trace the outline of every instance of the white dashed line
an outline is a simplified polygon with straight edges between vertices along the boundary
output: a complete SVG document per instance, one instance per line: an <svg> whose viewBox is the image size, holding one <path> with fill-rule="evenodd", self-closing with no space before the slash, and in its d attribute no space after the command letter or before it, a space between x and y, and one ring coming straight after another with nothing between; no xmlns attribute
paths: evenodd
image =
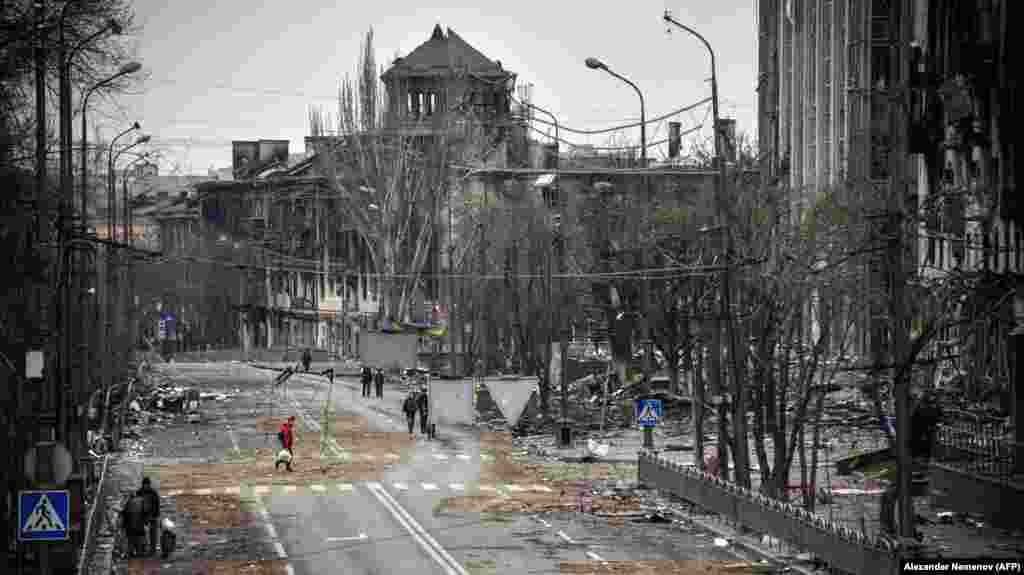
<svg viewBox="0 0 1024 575"><path fill-rule="evenodd" d="M470 460L471 458L471 456L466 454L458 454L456 457L461 460Z"/></svg>
<svg viewBox="0 0 1024 575"><path fill-rule="evenodd" d="M408 490L408 485L407 485L403 483L394 483L393 486L395 489L402 490Z"/></svg>
<svg viewBox="0 0 1024 575"><path fill-rule="evenodd" d="M543 485L537 484L536 484L532 486L532 490L534 491L545 492L552 492L553 490L549 487Z"/></svg>
<svg viewBox="0 0 1024 575"><path fill-rule="evenodd" d="M437 490L438 488L439 487L435 484L431 483L423 483L422 486L424 490L432 491L433 490Z"/></svg>
<svg viewBox="0 0 1024 575"><path fill-rule="evenodd" d="M566 534L561 530L557 531L557 535L570 544L574 544L577 543L573 540Z"/></svg>
<svg viewBox="0 0 1024 575"><path fill-rule="evenodd" d="M492 492L496 492L498 491L496 487L495 486L487 485L483 485L479 486L479 491Z"/></svg>
<svg viewBox="0 0 1024 575"><path fill-rule="evenodd" d="M237 487L229 487L225 488L225 494L230 495L239 495L241 491L241 488L236 486Z"/></svg>
<svg viewBox="0 0 1024 575"><path fill-rule="evenodd" d="M448 458L449 457L445 454L441 453L436 453L433 455L435 459L440 460L447 460Z"/></svg>
<svg viewBox="0 0 1024 575"><path fill-rule="evenodd" d="M454 491L464 491L466 487L462 484L458 483L454 483L449 485L449 488L453 490Z"/></svg>
<svg viewBox="0 0 1024 575"><path fill-rule="evenodd" d="M213 493L213 490L209 488L205 488L203 489L199 489L194 492L197 495L209 495Z"/></svg>
<svg viewBox="0 0 1024 575"><path fill-rule="evenodd" d="M353 492L354 488L352 484L338 484L337 486L338 490L349 494Z"/></svg>
<svg viewBox="0 0 1024 575"><path fill-rule="evenodd" d="M284 486L284 492L290 494L295 493L297 490L297 486L291 485L288 485Z"/></svg>
<svg viewBox="0 0 1024 575"><path fill-rule="evenodd" d="M262 496L270 494L271 490L270 486L264 485L254 486L253 491L256 496Z"/></svg>
<svg viewBox="0 0 1024 575"><path fill-rule="evenodd" d="M310 489L316 492L321 493L325 492L327 488L323 485L318 484L310 485Z"/></svg>
<svg viewBox="0 0 1024 575"><path fill-rule="evenodd" d="M606 560L596 553L592 551L588 551L587 550L586 555L592 559L603 563L607 563L607 561Z"/></svg>
<svg viewBox="0 0 1024 575"><path fill-rule="evenodd" d="M180 490L174 490L176 491L171 491L166 494L167 496L171 497L181 495L185 493L184 491Z"/></svg>
<svg viewBox="0 0 1024 575"><path fill-rule="evenodd" d="M523 492L527 489L523 487L518 485L509 485L508 484L507 489L512 492Z"/></svg>
<svg viewBox="0 0 1024 575"><path fill-rule="evenodd" d="M534 520L535 519L546 527L550 528L551 524L542 518L538 516L534 516Z"/></svg>
<svg viewBox="0 0 1024 575"><path fill-rule="evenodd" d="M490 462L494 461L494 456L487 454L481 454L481 459L486 462Z"/></svg>

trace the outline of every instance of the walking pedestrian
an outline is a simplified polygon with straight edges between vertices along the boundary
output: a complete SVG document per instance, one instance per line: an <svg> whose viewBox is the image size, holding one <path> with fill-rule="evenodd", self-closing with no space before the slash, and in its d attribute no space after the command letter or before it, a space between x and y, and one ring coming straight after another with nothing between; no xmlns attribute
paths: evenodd
<svg viewBox="0 0 1024 575"><path fill-rule="evenodd" d="M362 370L362 397L369 397L372 380L372 372L370 366L364 366Z"/></svg>
<svg viewBox="0 0 1024 575"><path fill-rule="evenodd" d="M281 464L284 463L288 472L293 471L292 465L294 436L293 431L295 416L290 416L286 422L282 424L278 434L278 439L281 444L282 448L275 460L275 470L278 470Z"/></svg>
<svg viewBox="0 0 1024 575"><path fill-rule="evenodd" d="M403 404L403 411L406 417L408 428L410 435L414 435L414 426L417 407L417 397L416 392L410 390Z"/></svg>
<svg viewBox="0 0 1024 575"><path fill-rule="evenodd" d="M138 494L134 494L129 497L120 513L121 525L125 536L129 557L141 557L145 555L146 537L146 499Z"/></svg>
<svg viewBox="0 0 1024 575"><path fill-rule="evenodd" d="M428 411L428 395L425 388L421 388L420 392L417 399L417 407L419 412L421 433L428 434L428 427L427 423Z"/></svg>
<svg viewBox="0 0 1024 575"><path fill-rule="evenodd" d="M307 374L310 370L312 358L311 350L307 347L303 352L301 359L304 370Z"/></svg>
<svg viewBox="0 0 1024 575"><path fill-rule="evenodd" d="M148 536L148 543L147 554L151 556L156 553L160 520L160 498L158 493L152 486L151 481L149 477L144 477L140 488L135 494L143 499L143 512L144 522Z"/></svg>
<svg viewBox="0 0 1024 575"><path fill-rule="evenodd" d="M383 370L378 367L374 378L375 388L375 392L376 398L380 399L383 397L384 375Z"/></svg>

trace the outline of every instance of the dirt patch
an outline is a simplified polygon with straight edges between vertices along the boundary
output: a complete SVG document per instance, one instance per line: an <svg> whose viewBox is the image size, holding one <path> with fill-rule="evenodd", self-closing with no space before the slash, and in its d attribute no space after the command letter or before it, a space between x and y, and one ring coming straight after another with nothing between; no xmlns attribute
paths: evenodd
<svg viewBox="0 0 1024 575"><path fill-rule="evenodd" d="M766 574L774 571L766 565L744 562L703 561L690 560L688 561L608 561L604 562L586 561L562 562L559 566L559 572L563 574L586 575L728 575Z"/></svg>
<svg viewBox="0 0 1024 575"><path fill-rule="evenodd" d="M175 507L178 512L190 518L192 528L223 528L250 527L256 524L256 514L245 508L239 497L230 495L206 495L182 494L175 497Z"/></svg>
<svg viewBox="0 0 1024 575"><path fill-rule="evenodd" d="M508 496L483 496L477 495L450 497L443 498L435 508L435 513L539 513L572 512L578 509L578 499L574 491L559 490L551 493L514 493ZM593 496L592 513L620 514L640 512L640 500L636 496Z"/></svg>
<svg viewBox="0 0 1024 575"><path fill-rule="evenodd" d="M207 561L198 560L183 564L164 564L155 560L130 560L125 565L127 575L164 575L168 573L178 575L287 575L286 560L263 560L259 561L241 560Z"/></svg>
<svg viewBox="0 0 1024 575"><path fill-rule="evenodd" d="M587 462L581 463L555 462L532 462L518 455L522 451L513 442L511 434L506 432L482 432L481 437L481 452L490 455L494 459L481 464L481 482L513 483L554 481L579 481L584 480L605 481L612 480L635 481L637 477L637 465L632 463Z"/></svg>
<svg viewBox="0 0 1024 575"><path fill-rule="evenodd" d="M343 451L352 455L355 460L364 459L369 457L382 462L389 461L389 456L393 454L403 458L412 455L415 450L416 438L404 432L390 432L370 431L367 419L361 416L334 416L325 435L332 438ZM295 448L297 457L319 456L321 433L306 430L297 424ZM270 434L276 438L276 434L282 422L282 418L259 417L256 422L257 431ZM317 424L322 424L322 419L318 416Z"/></svg>

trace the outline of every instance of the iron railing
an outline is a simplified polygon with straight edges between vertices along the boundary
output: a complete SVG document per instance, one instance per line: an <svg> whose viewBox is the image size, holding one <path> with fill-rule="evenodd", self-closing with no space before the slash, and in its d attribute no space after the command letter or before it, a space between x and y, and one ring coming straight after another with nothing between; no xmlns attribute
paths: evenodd
<svg viewBox="0 0 1024 575"><path fill-rule="evenodd" d="M935 461L964 472L986 477L1001 482L1020 481L1024 480L1024 470L1017 467L1017 457L1023 447L1012 439L1008 425L1002 420L954 410L938 427L933 455Z"/></svg>
<svg viewBox="0 0 1024 575"><path fill-rule="evenodd" d="M107 515L106 502L110 489L111 482L108 480L109 456L105 456L102 461L99 480L95 488L92 504L89 509L85 527L82 537L82 544L78 560L78 575L89 575L92 561L96 546L96 539L101 526Z"/></svg>

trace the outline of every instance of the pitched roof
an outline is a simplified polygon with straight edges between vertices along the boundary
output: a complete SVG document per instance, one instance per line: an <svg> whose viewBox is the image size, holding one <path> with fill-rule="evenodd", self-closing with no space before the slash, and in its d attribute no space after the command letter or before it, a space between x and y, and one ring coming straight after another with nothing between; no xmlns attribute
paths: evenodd
<svg viewBox="0 0 1024 575"><path fill-rule="evenodd" d="M468 43L448 27L447 34L436 24L430 38L403 58L398 58L383 76L387 77L393 74L410 75L435 73L444 70L460 69L486 76L503 76L509 73L502 69L499 63L491 60Z"/></svg>

